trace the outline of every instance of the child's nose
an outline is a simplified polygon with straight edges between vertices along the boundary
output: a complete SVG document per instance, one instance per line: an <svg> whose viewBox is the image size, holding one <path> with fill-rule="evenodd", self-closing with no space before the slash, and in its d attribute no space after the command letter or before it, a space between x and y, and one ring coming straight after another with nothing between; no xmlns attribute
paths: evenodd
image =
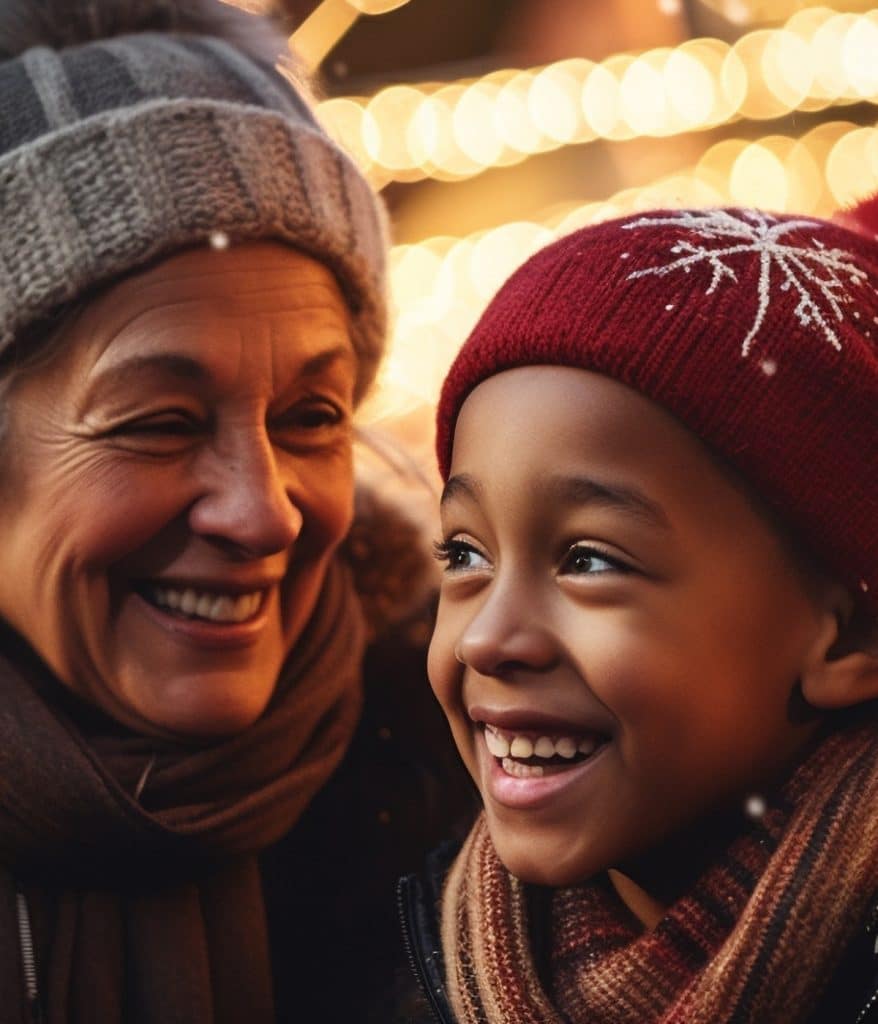
<svg viewBox="0 0 878 1024"><path fill-rule="evenodd" d="M519 671L545 671L557 663L559 652L556 636L539 607L521 587L495 584L487 599L461 634L455 649L456 660L482 675L507 677Z"/></svg>

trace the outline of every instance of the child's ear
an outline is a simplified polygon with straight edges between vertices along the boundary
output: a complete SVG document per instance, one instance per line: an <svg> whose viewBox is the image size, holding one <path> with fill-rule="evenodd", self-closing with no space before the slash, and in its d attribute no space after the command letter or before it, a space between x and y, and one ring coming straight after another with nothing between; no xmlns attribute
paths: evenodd
<svg viewBox="0 0 878 1024"><path fill-rule="evenodd" d="M862 608L856 607L848 594L840 588L833 587L827 599L825 622L801 678L801 688L806 701L813 707L821 709L839 709L853 706L878 697L878 624Z"/></svg>

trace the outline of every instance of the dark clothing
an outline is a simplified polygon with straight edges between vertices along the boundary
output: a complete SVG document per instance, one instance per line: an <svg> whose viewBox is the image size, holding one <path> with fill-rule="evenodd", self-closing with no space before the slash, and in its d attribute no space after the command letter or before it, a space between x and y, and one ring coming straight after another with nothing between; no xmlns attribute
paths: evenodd
<svg viewBox="0 0 878 1024"><path fill-rule="evenodd" d="M275 1024L267 926L258 856L293 830L310 800L330 778L356 730L362 706L361 685L365 631L349 571L340 561L331 563L307 625L281 670L270 705L252 725L232 736L194 744L133 731L60 682L20 635L0 624L0 1019L5 1024L31 1024L42 1015L53 1024L241 1024Z"/></svg>
<svg viewBox="0 0 878 1024"><path fill-rule="evenodd" d="M394 637L370 648L362 662L338 623L325 615L329 656L355 659L354 672L364 672L365 704L346 756L290 830L276 833L244 880L239 857L227 871L221 854L209 871L193 865L190 907L214 926L206 955L186 917L169 913L185 887L179 883L180 857L150 855L158 842L171 843L159 829L152 846L148 820L121 857L112 857L114 835L91 823L62 834L54 847L35 833L32 861L55 850L65 866L83 845L87 852L75 862L95 867L82 886L56 871L62 885L49 885L10 859L16 849L6 842L1 905L7 918L0 975L0 1023L33 1021L39 1002L53 1007L51 1020L82 1020L93 1024L161 1020L251 1022L382 1021L397 969L404 959L394 898L395 878L421 863L426 851L458 822L461 834L470 826L476 800L425 676L425 646ZM11 633L0 644L0 673L7 698L6 737L19 733L38 750L29 774L41 766L37 794L28 804L35 816L46 807L44 831L60 832L67 816L80 823L73 800L84 786L62 758L83 760L78 740L68 757L69 734L56 718L75 709L80 725L95 718L113 737L122 730L62 688ZM139 825L139 806L126 795L138 775L115 757L121 766L112 777L96 757L84 763L108 792L106 822L125 814ZM180 1008L194 1005L176 997L181 986L202 960L218 970L201 972L215 993L211 1005L180 1017ZM4 788L8 835L15 826L13 801L26 787L25 761L11 741L3 751L14 786ZM162 759L149 756L155 741L142 740L142 760L148 765L143 800L159 798L167 771ZM200 793L223 787L229 768L220 743L190 756L212 759ZM81 935L82 952L63 986L58 982L59 938ZM166 927L148 932L153 944L132 947L130 926L155 907ZM261 743L267 752L279 745L294 752L295 723ZM282 813L287 792L276 785L262 817ZM246 980L253 974L265 977L267 998L256 1005ZM239 910L245 895L262 923L268 917L268 932ZM88 973L117 968L121 989ZM51 995L58 988L74 991L72 1010ZM112 903L130 895L140 917ZM275 1012L270 1011L269 949L275 993ZM261 826L261 819L251 813L239 830ZM137 968L146 980L136 989L130 979ZM19 899L13 887L17 877L27 882ZM325 736L333 721L326 717L317 731ZM324 683L328 692L337 673L327 672ZM44 742L33 722L52 732ZM26 664L29 683L16 683Z"/></svg>
<svg viewBox="0 0 878 1024"><path fill-rule="evenodd" d="M262 856L265 903L268 912L279 1021L364 1022L389 1024L399 976L408 984L405 951L401 940L394 891L397 877L420 866L426 852L447 834L465 835L477 808L474 788L460 763L443 716L425 678L425 649L388 640L370 649L365 664L365 711L345 760L286 839Z"/></svg>
<svg viewBox="0 0 878 1024"><path fill-rule="evenodd" d="M429 856L425 872L404 876L397 885L404 945L407 949L411 973L407 984L399 983L397 987L395 1013L386 1018L388 1024L457 1024L448 1001L444 980L445 972L439 932L439 907L444 877L459 847L459 842L445 843ZM878 1024L878 904L870 920L848 948L825 993L807 1024Z"/></svg>

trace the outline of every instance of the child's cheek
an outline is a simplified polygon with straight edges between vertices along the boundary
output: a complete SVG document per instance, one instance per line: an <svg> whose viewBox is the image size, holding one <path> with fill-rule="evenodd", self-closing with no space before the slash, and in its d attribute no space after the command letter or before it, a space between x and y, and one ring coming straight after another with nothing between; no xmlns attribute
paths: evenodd
<svg viewBox="0 0 878 1024"><path fill-rule="evenodd" d="M463 667L455 656L456 630L455 617L450 609L440 601L436 625L428 651L427 664L428 677L433 691L448 721L459 752L471 774L475 774L475 760L472 724L466 712L463 697Z"/></svg>

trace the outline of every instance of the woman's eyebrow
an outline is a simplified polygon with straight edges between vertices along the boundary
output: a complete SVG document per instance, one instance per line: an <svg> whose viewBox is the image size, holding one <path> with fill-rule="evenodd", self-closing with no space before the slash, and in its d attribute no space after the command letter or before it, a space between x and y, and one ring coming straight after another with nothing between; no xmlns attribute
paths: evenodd
<svg viewBox="0 0 878 1024"><path fill-rule="evenodd" d="M139 372L157 370L190 382L204 382L210 378L210 374L200 361L190 357L174 353L153 353L151 354L136 354L112 364L99 375L98 379L104 382Z"/></svg>
<svg viewBox="0 0 878 1024"><path fill-rule="evenodd" d="M348 362L355 366L357 361L354 351L349 345L339 345L317 354L305 360L296 372L300 376L313 376L318 375L336 362Z"/></svg>
<svg viewBox="0 0 878 1024"><path fill-rule="evenodd" d="M661 505L636 488L618 483L597 480L586 476L554 476L549 479L547 489L551 497L564 504L573 505L598 505L612 509L664 530L671 530L670 520Z"/></svg>
<svg viewBox="0 0 878 1024"><path fill-rule="evenodd" d="M156 352L143 354L134 354L108 366L95 377L94 386L107 387L122 382L129 384L136 375L148 372L165 374L186 383L203 384L208 383L213 379L210 370L198 359L177 353ZM356 358L349 346L340 345L307 358L297 370L297 376L305 377L318 376L336 362L355 362Z"/></svg>

